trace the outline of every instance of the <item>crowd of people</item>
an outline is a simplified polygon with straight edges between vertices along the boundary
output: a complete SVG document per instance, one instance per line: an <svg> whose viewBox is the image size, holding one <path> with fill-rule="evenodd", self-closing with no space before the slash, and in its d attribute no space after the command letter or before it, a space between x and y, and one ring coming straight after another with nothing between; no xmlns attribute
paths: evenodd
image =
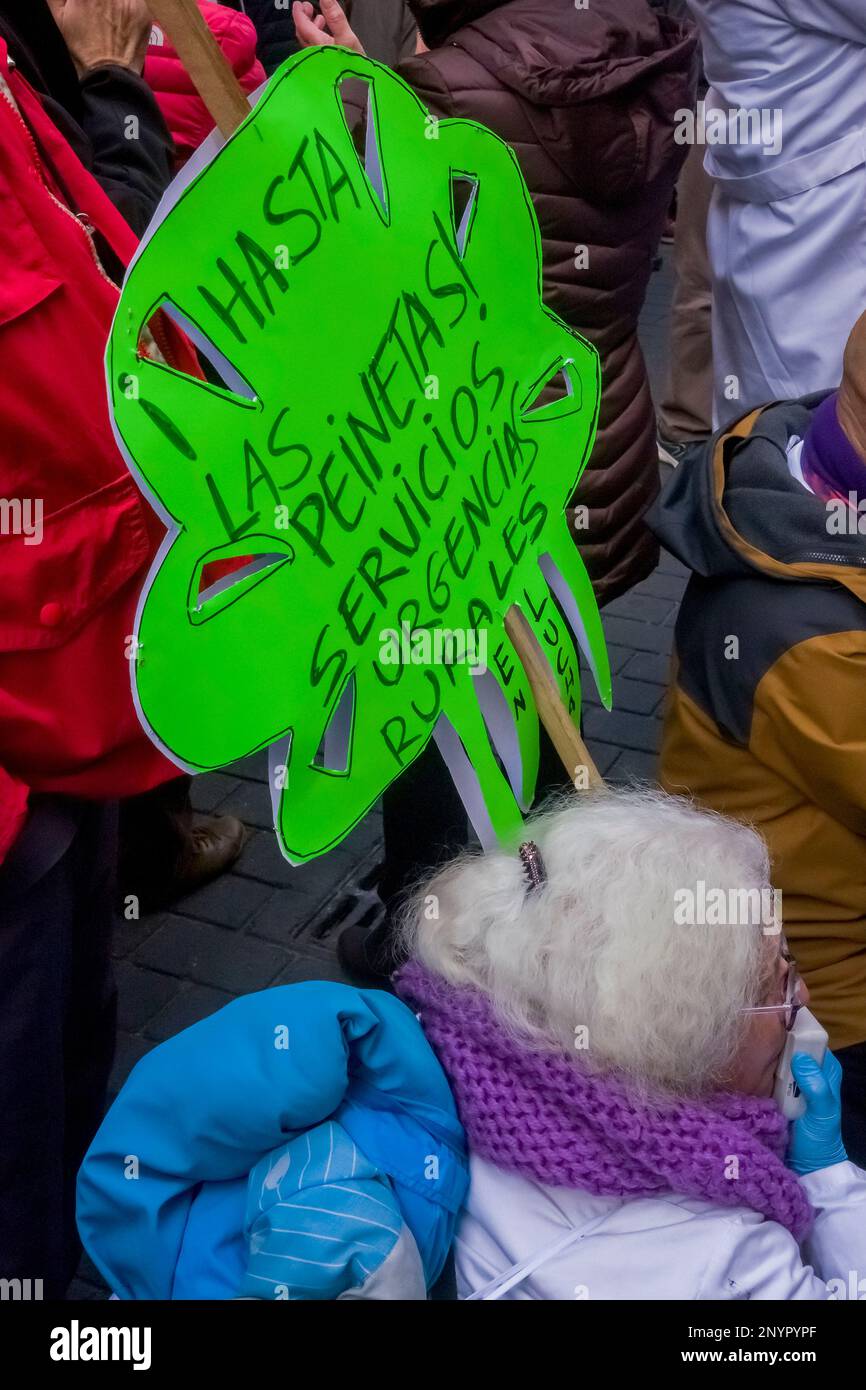
<svg viewBox="0 0 866 1390"><path fill-rule="evenodd" d="M484 853L471 847L466 813L433 742L385 794L381 925L346 929L338 948L350 985L309 982L243 998L149 1053L103 1118L116 1029L111 940L118 905L164 906L231 867L245 846L241 821L193 811L189 783L142 732L129 687L130 638L142 584L165 533L123 463L112 430L102 362L124 272L173 177L214 127L207 105L144 0L0 0L0 1041L0 1280L42 1279L46 1298L64 1298L84 1245L119 1298L822 1299L842 1297L866 1259L866 747L860 727L866 648L866 19L858 0L488 0L198 1L243 91L250 95L298 48L336 43L392 67L436 117L478 120L515 150L541 229L544 304L599 350L603 387L596 444L566 514L602 607L652 573L662 545L688 567L656 789L575 791L544 736L538 796L519 842ZM653 403L637 323L663 239L670 240L674 283L667 383ZM199 373L194 346L167 316L155 316L165 360ZM828 1037L823 1057L797 1050L800 1024L812 1015ZM786 1063L802 1097L793 1120L775 1099Z"/></svg>

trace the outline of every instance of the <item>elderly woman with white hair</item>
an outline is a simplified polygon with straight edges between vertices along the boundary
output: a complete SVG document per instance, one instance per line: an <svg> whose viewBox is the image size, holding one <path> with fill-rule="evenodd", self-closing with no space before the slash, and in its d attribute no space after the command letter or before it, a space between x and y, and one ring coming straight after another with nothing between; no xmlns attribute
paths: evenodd
<svg viewBox="0 0 866 1390"><path fill-rule="evenodd" d="M415 1009L451 1083L470 1145L472 1181L454 1246L461 1298L600 1299L822 1299L847 1296L849 1270L866 1269L866 1174L847 1160L841 1136L838 1062L798 1056L793 1069L807 1103L806 1114L790 1126L773 1099L775 1072L797 1010L809 1001L772 913L734 913L724 926L684 920L683 903L709 901L712 888L733 904L773 902L766 848L755 832L676 798L630 790L577 797L531 823L519 851L463 856L440 872L415 898L404 926L410 959L397 977L397 992Z"/></svg>

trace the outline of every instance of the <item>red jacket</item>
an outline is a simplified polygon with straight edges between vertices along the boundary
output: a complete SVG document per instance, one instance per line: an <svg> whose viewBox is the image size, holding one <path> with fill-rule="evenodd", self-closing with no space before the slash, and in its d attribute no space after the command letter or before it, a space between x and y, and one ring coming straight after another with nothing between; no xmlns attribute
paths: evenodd
<svg viewBox="0 0 866 1390"><path fill-rule="evenodd" d="M93 225L124 264L136 248L133 233L52 123L32 89L9 64L6 46L0 41L0 502L0 844L1 860L24 822L28 789L106 799L144 791L177 774L142 732L132 703L127 649L138 593L164 529L137 489L113 441L102 361L119 291L101 267L85 221ZM30 504L32 521L42 503L42 541L15 533L15 504ZM185 346L175 338L172 359L195 372Z"/></svg>
<svg viewBox="0 0 866 1390"><path fill-rule="evenodd" d="M154 25L144 67L144 77L153 90L176 145L180 164L185 162L214 128L214 122L168 37L158 26ZM265 81L265 71L256 56L257 33L252 22L246 15L207 0L199 0L199 6L207 23L245 92L250 93Z"/></svg>

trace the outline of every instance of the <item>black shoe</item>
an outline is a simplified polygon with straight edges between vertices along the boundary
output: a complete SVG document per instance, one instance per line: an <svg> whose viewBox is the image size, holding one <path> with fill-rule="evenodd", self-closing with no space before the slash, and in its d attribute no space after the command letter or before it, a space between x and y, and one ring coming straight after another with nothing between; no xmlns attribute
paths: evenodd
<svg viewBox="0 0 866 1390"><path fill-rule="evenodd" d="M395 949L393 927L387 918L375 927L365 927L359 923L346 927L337 941L337 956L342 969L353 982L362 985L387 988L391 976L403 961Z"/></svg>

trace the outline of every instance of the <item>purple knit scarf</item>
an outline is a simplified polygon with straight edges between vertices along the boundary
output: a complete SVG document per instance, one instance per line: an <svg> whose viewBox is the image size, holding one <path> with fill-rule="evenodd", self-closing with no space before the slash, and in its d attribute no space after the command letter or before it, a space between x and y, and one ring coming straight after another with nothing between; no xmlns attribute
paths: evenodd
<svg viewBox="0 0 866 1390"><path fill-rule="evenodd" d="M488 998L477 990L452 986L413 960L404 966L395 979L398 995L420 1014L422 1025L450 1081L472 1152L500 1167L547 1185L586 1190L600 1196L635 1197L672 1192L733 1208L746 1206L788 1229L799 1240L808 1232L813 1214L803 1186L783 1164L788 1124L772 1100L719 1092L700 1102L666 1099L653 1103L636 1097L623 1078L594 1074L559 1053L539 1052L516 1041L499 1020ZM735 1158L737 1178L730 1176Z"/></svg>

